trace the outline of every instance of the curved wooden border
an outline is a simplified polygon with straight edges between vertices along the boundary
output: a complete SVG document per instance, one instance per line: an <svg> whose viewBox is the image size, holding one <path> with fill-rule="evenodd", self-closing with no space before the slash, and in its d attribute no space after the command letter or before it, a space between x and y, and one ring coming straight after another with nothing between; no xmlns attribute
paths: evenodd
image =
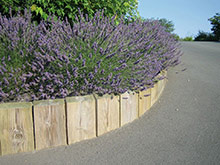
<svg viewBox="0 0 220 165"><path fill-rule="evenodd" d="M118 96L111 95L107 95L100 97L96 95L92 95L75 97L68 97L64 99L47 100L39 101L35 101L32 103L6 103L0 104L0 155L4 155L22 152L26 152L36 150L63 145L67 145L87 139L93 138L118 128L128 123L129 123L143 115L148 110L149 110L158 99L164 89L167 79L165 78L155 83L154 87L138 93L131 92L127 92ZM162 76L166 76L167 72L163 70L158 77Z"/></svg>

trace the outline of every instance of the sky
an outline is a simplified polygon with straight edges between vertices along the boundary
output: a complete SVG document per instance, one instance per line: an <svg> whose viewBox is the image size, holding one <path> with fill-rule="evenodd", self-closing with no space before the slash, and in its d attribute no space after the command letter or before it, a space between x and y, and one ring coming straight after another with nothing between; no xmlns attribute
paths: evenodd
<svg viewBox="0 0 220 165"><path fill-rule="evenodd" d="M174 33L178 34L181 38L183 38L189 36L195 37L198 33L199 30L207 32L211 32L211 27L212 27L208 19L212 17L217 13L220 13L220 0L138 0L139 3L138 8L141 17L146 18L165 18L173 22L175 30Z"/></svg>

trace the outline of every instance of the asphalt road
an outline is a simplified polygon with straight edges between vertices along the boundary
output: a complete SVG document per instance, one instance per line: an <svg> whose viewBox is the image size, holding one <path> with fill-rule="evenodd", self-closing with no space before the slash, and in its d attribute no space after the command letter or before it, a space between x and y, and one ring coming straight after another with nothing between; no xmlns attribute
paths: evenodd
<svg viewBox="0 0 220 165"><path fill-rule="evenodd" d="M157 103L145 114L139 119L119 129L92 140L85 141L68 146L60 147L52 149L48 149L31 153L25 153L14 155L0 157L0 165L21 165L60 164L64 165L69 164L126 164L153 164L162 164L175 165L182 164L215 165L220 164L220 43L196 42L183 42L182 47L184 54L182 57L182 64L168 71L168 83L162 95Z"/></svg>

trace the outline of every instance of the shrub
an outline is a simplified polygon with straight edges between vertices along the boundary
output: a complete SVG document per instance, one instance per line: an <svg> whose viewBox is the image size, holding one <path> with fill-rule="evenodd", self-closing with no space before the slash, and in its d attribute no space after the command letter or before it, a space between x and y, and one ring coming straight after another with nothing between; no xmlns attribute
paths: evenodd
<svg viewBox="0 0 220 165"><path fill-rule="evenodd" d="M172 33L174 34L172 34L174 38L178 41L181 40L178 34Z"/></svg>
<svg viewBox="0 0 220 165"><path fill-rule="evenodd" d="M32 14L32 19L33 21L37 21L39 23L42 19L46 20L49 14L53 14L63 20L67 17L69 21L75 20L75 15L79 15L79 9L85 14L86 14L91 18L95 13L96 12L100 10L104 10L104 15L110 17L114 16L116 14L119 19L122 15L126 15L135 18L138 14L137 9L138 1L136 0L108 0L107 4L105 0L52 0L54 1L48 0L21 0L23 1L17 0L9 0L7 1L0 1L0 6L2 6L2 8L0 8L0 12L8 17L10 12L10 8L12 9L12 13L14 14L18 12L20 10L23 12L25 8L31 8Z"/></svg>
<svg viewBox="0 0 220 165"><path fill-rule="evenodd" d="M187 37L186 37L180 40L185 41L193 41L193 37L189 36Z"/></svg>
<svg viewBox="0 0 220 165"><path fill-rule="evenodd" d="M159 19L160 24L166 28L166 31L171 33L175 30L174 27L174 23L171 21L164 18L160 18L162 19Z"/></svg>
<svg viewBox="0 0 220 165"><path fill-rule="evenodd" d="M208 20L210 21L212 26L211 30L212 30L215 41L220 41L220 13L216 13L216 15L209 19Z"/></svg>
<svg viewBox="0 0 220 165"><path fill-rule="evenodd" d="M174 33L172 32L176 29L174 29L174 25L173 22L165 18L159 18L161 19L157 18L156 19L154 18L149 19L141 18L140 19L145 22L146 21L160 21L158 22L162 25L161 26L165 27L165 31L172 33Z"/></svg>
<svg viewBox="0 0 220 165"><path fill-rule="evenodd" d="M195 38L195 41L216 41L217 40L214 34L206 32L200 31L199 32Z"/></svg>
<svg viewBox="0 0 220 165"><path fill-rule="evenodd" d="M4 16L0 15L0 81L0 102L25 100L28 101L33 100L61 98L68 96L75 96L96 93L100 95L111 93L117 94L122 93L128 90L142 90L146 88L146 85L153 86L155 76L162 70L166 69L179 63L179 59L180 53L178 44L171 34L165 31L158 21L148 21L144 22L136 21L129 24L125 24L125 19L121 18L117 26L114 22L115 17L109 18L104 16L103 13L97 12L93 18L85 18L81 12L77 22L71 27L69 21L55 21L52 17L46 21L42 21L37 25L31 23L31 14L26 11L24 16L17 15L8 19Z"/></svg>

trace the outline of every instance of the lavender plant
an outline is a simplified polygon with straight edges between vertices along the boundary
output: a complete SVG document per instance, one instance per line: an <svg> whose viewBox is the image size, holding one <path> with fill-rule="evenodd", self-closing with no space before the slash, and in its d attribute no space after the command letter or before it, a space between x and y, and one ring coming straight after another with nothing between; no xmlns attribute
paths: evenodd
<svg viewBox="0 0 220 165"><path fill-rule="evenodd" d="M143 22L138 20L127 25L122 17L117 25L114 22L115 17L109 18L104 16L102 12L97 12L93 18L84 17L82 13L76 18L77 22L74 22L72 27L68 21L54 20L51 16L45 21L41 21L39 25L34 25L31 21L31 13L26 11L23 17L19 15L8 19L0 14L0 60L0 102L17 101L26 101L46 99L63 98L67 96L74 96L85 95L95 93L101 95L108 93L120 94L128 90L142 90L154 84L154 79L161 70L167 69L178 64L180 55L179 46L177 42L170 33L165 30L158 21L149 21Z"/></svg>

